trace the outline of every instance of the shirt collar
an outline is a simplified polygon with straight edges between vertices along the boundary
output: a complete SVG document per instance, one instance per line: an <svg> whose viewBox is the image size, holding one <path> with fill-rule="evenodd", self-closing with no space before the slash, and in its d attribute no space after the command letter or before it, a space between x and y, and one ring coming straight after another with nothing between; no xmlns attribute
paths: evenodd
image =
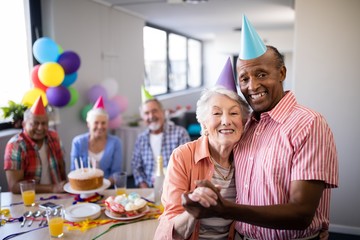
<svg viewBox="0 0 360 240"><path fill-rule="evenodd" d="M204 159L208 159L210 158L210 154L208 144L208 137L206 136L200 136L196 142L195 140L196 148L194 149L200 149L200 151L195 151L194 154L194 159L195 163L197 163L202 160Z"/></svg>
<svg viewBox="0 0 360 240"><path fill-rule="evenodd" d="M262 113L260 117L261 119L264 118L270 117L271 118L275 121L280 123L284 123L285 121L291 113L291 111L297 103L296 99L294 95L291 91L286 91L284 96L283 97L273 109L267 112ZM254 113L252 113L251 118L252 121L256 121L255 116L254 118Z"/></svg>

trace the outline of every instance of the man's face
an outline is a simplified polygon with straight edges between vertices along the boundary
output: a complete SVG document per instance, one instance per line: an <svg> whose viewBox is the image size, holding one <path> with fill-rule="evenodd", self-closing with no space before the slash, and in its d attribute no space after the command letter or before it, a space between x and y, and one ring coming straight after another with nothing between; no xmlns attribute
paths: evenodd
<svg viewBox="0 0 360 240"><path fill-rule="evenodd" d="M46 115L30 115L29 119L25 120L23 124L24 131L28 134L30 138L36 142L42 141L45 137L47 135L48 129L48 116Z"/></svg>
<svg viewBox="0 0 360 240"><path fill-rule="evenodd" d="M249 104L256 113L261 113L269 111L278 103L283 96L284 92L282 83L286 76L286 66L278 67L274 52L268 49L266 53L257 58L249 60L242 60L238 59L237 64L237 70L240 89Z"/></svg>
<svg viewBox="0 0 360 240"><path fill-rule="evenodd" d="M161 132L165 120L165 116L164 112L156 101L149 101L142 106L142 117L144 121L149 128L152 132Z"/></svg>

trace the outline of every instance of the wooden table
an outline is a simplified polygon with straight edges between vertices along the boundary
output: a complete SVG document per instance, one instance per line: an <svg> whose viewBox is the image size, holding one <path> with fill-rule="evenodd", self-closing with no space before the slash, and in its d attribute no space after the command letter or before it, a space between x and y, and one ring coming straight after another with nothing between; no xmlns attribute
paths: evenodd
<svg viewBox="0 0 360 240"><path fill-rule="evenodd" d="M156 228L158 224L158 219L153 219L124 225L113 228L110 231L98 238L99 240L106 239L145 239L153 239ZM1 192L1 201L2 209L6 208L10 209L11 217L20 217L25 211L30 210L34 211L39 209L38 204L49 201L59 204L63 204L65 208L71 206L74 201L74 195L66 194L56 194L57 196L63 197L60 199L53 199L44 201L40 201L40 197L47 198L56 195L53 194L36 194L37 205L33 207L26 207L21 204L10 206L11 203L17 203L22 202L21 195L13 194L9 192ZM92 239L107 230L111 226L117 223L107 223L88 230L84 232L77 230L67 230L65 226L64 228L65 235L61 239ZM26 231L31 229L35 229L39 227L39 221L34 221L31 227L27 227L27 225L21 228L19 222L6 223L4 226L0 227L0 239L2 239L9 234ZM17 236L10 239L35 240L50 239L48 227L47 227ZM136 192L142 196L151 200L153 199L153 189L127 189L127 193ZM115 190L109 189L99 193L103 195L105 200L107 196L115 195ZM110 219L105 215L103 211L98 219ZM0 218L4 218L1 215Z"/></svg>

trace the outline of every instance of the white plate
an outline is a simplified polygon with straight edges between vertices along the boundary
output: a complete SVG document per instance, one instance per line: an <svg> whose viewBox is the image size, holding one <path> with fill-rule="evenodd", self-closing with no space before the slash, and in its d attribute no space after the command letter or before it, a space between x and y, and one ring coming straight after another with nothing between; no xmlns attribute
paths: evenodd
<svg viewBox="0 0 360 240"><path fill-rule="evenodd" d="M90 220L97 219L101 214L101 212L99 212L89 217L81 218L72 217L68 215L65 212L65 219L72 222L78 222L86 220Z"/></svg>
<svg viewBox="0 0 360 240"><path fill-rule="evenodd" d="M90 190L82 191L72 189L69 182L67 182L64 186L64 190L67 192L75 194L89 194L93 193L100 192L108 188L111 184L111 182L107 179L104 178L103 181L103 185L99 188Z"/></svg>
<svg viewBox="0 0 360 240"><path fill-rule="evenodd" d="M139 218L143 216L149 211L149 207L147 206L146 205L146 209L141 213L140 214L129 217L120 217L112 216L110 212L107 210L105 210L105 215L109 217L110 218L118 220L131 220Z"/></svg>
<svg viewBox="0 0 360 240"><path fill-rule="evenodd" d="M101 207L99 205L92 203L78 203L78 204L70 206L65 209L65 214L66 214L73 218L88 218L94 215L96 215L101 211Z"/></svg>

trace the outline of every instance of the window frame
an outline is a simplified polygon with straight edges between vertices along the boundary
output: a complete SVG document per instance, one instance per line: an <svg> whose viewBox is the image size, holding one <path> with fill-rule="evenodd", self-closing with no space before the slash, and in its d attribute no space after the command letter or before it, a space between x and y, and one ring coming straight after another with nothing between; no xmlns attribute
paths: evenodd
<svg viewBox="0 0 360 240"><path fill-rule="evenodd" d="M204 85L204 44L202 40L198 39L182 33L172 30L147 22L144 27L148 27L153 28L165 32L166 36L166 93L156 93L154 94L149 91L153 96L162 96L175 93L179 93L184 92L190 90L202 88ZM185 89L175 90L170 89L170 69L169 44L169 34L175 34L186 38L186 80ZM200 85L192 88L189 84L189 39L196 41L200 43L200 72L201 77L200 78ZM147 90L151 85L147 85L144 77L144 85ZM144 60L145 63L145 57Z"/></svg>

